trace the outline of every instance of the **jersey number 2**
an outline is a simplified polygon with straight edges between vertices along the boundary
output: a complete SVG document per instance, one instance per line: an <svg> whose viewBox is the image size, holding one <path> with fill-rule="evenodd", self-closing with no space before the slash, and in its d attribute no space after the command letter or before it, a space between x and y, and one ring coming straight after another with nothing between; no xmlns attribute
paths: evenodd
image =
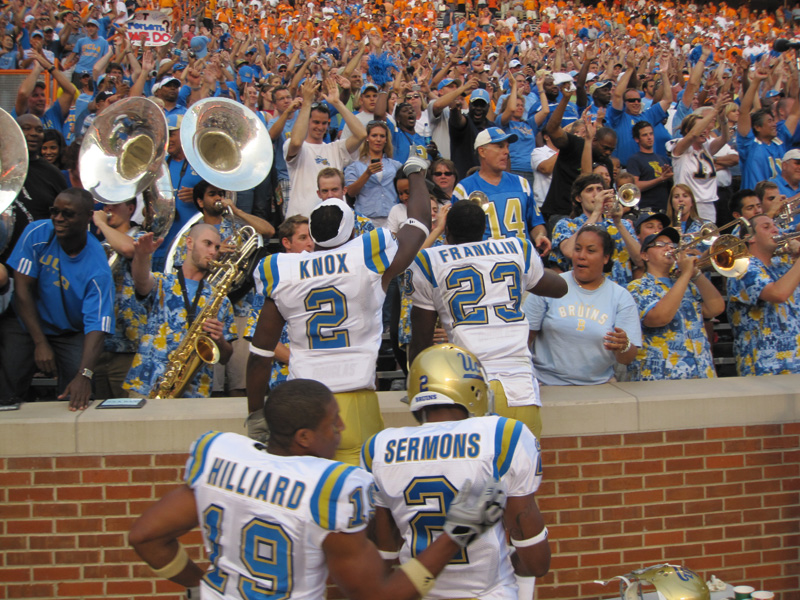
<svg viewBox="0 0 800 600"><path fill-rule="evenodd" d="M310 349L336 349L350 346L348 329L334 329L343 323L348 317L347 299L343 293L333 286L311 290L306 296L304 302L306 311L313 312L306 324L306 330ZM323 328L328 329L327 333L323 333Z"/></svg>
<svg viewBox="0 0 800 600"><path fill-rule="evenodd" d="M273 600L283 600L290 597L293 585L292 541L281 525L255 518L242 528L240 544L242 562L252 577L240 576L238 590L241 597L246 600L255 600L267 597ZM215 568L204 574L204 582L223 595L229 575L217 566L220 554L220 541L223 534L222 525L224 508L212 504L202 513L207 539L211 547L209 558Z"/></svg>
<svg viewBox="0 0 800 600"><path fill-rule="evenodd" d="M413 479L404 491L405 502L407 506L423 506L409 521L412 532L411 555L415 557L426 549L434 540L434 534L443 530L447 509L458 491L443 475L434 477L418 477ZM466 549L463 549L452 558L449 564L464 564L469 562ZM435 505L432 509L428 505L429 500L434 500Z"/></svg>

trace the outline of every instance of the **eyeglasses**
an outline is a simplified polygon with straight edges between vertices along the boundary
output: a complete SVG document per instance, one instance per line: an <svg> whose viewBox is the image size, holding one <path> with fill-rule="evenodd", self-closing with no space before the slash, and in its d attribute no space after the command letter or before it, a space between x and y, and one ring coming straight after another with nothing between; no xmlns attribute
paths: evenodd
<svg viewBox="0 0 800 600"><path fill-rule="evenodd" d="M656 241L658 242L654 242L652 246L658 248L665 248L673 250L677 249L677 245L673 243L664 242L660 242Z"/></svg>
<svg viewBox="0 0 800 600"><path fill-rule="evenodd" d="M414 94L409 96L408 97L408 98L415 99L419 99L421 96L418 94Z"/></svg>
<svg viewBox="0 0 800 600"><path fill-rule="evenodd" d="M438 171L433 173L434 176L453 176L454 174L453 172L445 171Z"/></svg>
<svg viewBox="0 0 800 600"><path fill-rule="evenodd" d="M55 218L61 215L66 219L71 219L78 215L76 211L69 209L61 209L54 206L49 208L49 211L51 218Z"/></svg>
<svg viewBox="0 0 800 600"><path fill-rule="evenodd" d="M628 98L624 100L626 101L624 102L633 103L641 103L641 98Z"/></svg>

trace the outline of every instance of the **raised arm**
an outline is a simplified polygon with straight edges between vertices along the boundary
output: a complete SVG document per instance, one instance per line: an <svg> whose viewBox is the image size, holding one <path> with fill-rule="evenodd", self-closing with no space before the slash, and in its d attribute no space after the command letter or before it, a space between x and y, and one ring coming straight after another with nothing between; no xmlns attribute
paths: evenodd
<svg viewBox="0 0 800 600"><path fill-rule="evenodd" d="M154 233L150 232L143 235L137 240L133 241L134 251L133 258L131 264L131 274L134 281L134 288L137 295L141 297L148 296L152 290L155 284L155 279L151 271L151 267L152 255L164 239L154 239Z"/></svg>
<svg viewBox="0 0 800 600"><path fill-rule="evenodd" d="M290 138L286 156L287 161L292 159L299 153L307 135L310 118L311 107L320 83L315 80L308 77L301 87L302 105L299 110L298 115L292 130L292 134Z"/></svg>
<svg viewBox="0 0 800 600"><path fill-rule="evenodd" d="M618 82L612 94L611 101L611 105L618 111L622 112L624 109L624 96L631 78L636 71L636 59L634 51L629 51L625 58L627 67Z"/></svg>
<svg viewBox="0 0 800 600"><path fill-rule="evenodd" d="M752 126L751 113L756 95L763 81L769 77L769 70L766 62L762 60L756 66L756 68L752 75L752 80L741 102L740 111L737 127L737 134L745 137L750 133ZM743 77L747 77L746 71Z"/></svg>

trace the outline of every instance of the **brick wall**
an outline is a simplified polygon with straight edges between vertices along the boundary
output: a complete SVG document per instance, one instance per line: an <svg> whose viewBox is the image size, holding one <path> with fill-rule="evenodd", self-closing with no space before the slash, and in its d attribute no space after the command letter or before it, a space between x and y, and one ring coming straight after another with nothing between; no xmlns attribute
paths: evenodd
<svg viewBox="0 0 800 600"><path fill-rule="evenodd" d="M549 526L553 558L550 574L537 583L539 600L612 597L617 587L603 588L591 582L612 577L646 565L667 561L685 565L708 578L713 573L724 580L777 591L781 600L800 599L800 423L685 430L651 433L543 438L545 478L538 500ZM174 486L179 479L186 456L182 454L104 456L21 457L0 459L0 598L179 598L179 586L149 578L150 572L126 546L127 533L133 520L152 502ZM194 558L201 557L200 531L190 532L183 541Z"/></svg>

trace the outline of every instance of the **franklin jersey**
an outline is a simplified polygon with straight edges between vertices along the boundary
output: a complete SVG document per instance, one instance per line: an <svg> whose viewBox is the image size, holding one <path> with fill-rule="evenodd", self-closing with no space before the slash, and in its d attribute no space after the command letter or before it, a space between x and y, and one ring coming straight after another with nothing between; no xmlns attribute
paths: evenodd
<svg viewBox="0 0 800 600"><path fill-rule="evenodd" d="M509 238L424 249L417 256L409 269L410 277L406 278L406 290L411 296L413 305L426 310L437 312L451 342L469 350L477 355L491 379L500 379L505 390L509 406L540 405L537 382L533 374L530 351L527 344L528 325L521 307L522 293L536 285L543 275L543 264L528 239Z"/></svg>
<svg viewBox="0 0 800 600"><path fill-rule="evenodd" d="M317 599L324 597L327 572L322 544L329 532L353 533L365 528L372 513L373 477L360 468L320 458L304 456L275 456L264 451L263 446L244 436L211 431L201 436L192 446L186 468L185 481L194 491L206 549L211 565L202 580L202 599L274 598Z"/></svg>
<svg viewBox="0 0 800 600"><path fill-rule="evenodd" d="M375 388L375 367L382 334L382 309L386 293L382 287L382 276L394 257L398 246L387 229L376 229L337 248L317 252L296 254L276 254L266 258L257 269L256 284L258 292L272 299L287 323L292 356L289 365L289 379L306 378L324 382L334 393Z"/></svg>
<svg viewBox="0 0 800 600"><path fill-rule="evenodd" d="M536 438L520 421L495 416L431 423L415 427L391 428L375 434L362 449L362 465L374 475L377 488L375 504L390 510L404 540L399 559L403 563L425 550L441 532L450 503L468 479L476 485L494 478L504 483L509 496L526 496L536 492L541 481L541 460ZM455 556L436 580L435 588L425 597L432 599L459 598L480 598L484 600L517 600L517 590L502 521Z"/></svg>

